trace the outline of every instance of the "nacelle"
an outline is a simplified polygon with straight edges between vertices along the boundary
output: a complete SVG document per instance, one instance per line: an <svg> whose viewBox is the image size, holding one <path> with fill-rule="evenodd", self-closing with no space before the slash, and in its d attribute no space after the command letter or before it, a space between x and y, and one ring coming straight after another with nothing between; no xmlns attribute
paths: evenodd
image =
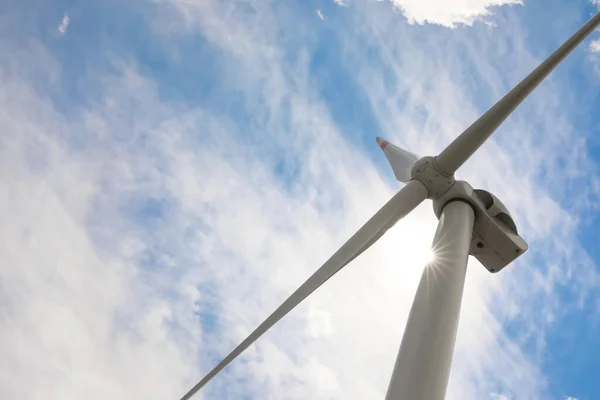
<svg viewBox="0 0 600 400"><path fill-rule="evenodd" d="M439 219L444 206L453 201L465 201L473 207L475 214L475 220L473 236L470 249L470 254L477 258L484 267L493 273L500 271L527 250L528 246L524 239L519 235L515 222L505 206L496 196L484 190L473 189L466 181L456 181L447 191L434 201L434 212Z"/></svg>

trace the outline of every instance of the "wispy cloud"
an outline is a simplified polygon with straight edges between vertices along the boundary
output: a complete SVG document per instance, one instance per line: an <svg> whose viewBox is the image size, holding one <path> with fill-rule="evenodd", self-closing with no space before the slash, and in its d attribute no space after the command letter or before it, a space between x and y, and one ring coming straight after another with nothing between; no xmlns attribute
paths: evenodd
<svg viewBox="0 0 600 400"><path fill-rule="evenodd" d="M65 14L60 23L58 27L58 30L61 35L63 35L67 33L68 28L70 21L69 17Z"/></svg>
<svg viewBox="0 0 600 400"><path fill-rule="evenodd" d="M321 20L325 20L325 18L322 12L320 11L322 10L317 9L316 12L318 16Z"/></svg>
<svg viewBox="0 0 600 400"><path fill-rule="evenodd" d="M600 40L591 40L588 46L589 51L593 53L595 53L600 52Z"/></svg>

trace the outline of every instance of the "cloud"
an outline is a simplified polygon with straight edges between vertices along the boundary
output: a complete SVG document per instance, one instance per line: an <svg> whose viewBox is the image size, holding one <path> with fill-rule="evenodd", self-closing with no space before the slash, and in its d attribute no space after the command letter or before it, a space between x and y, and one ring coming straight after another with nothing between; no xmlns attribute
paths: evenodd
<svg viewBox="0 0 600 400"><path fill-rule="evenodd" d="M322 12L318 9L317 8L316 12L318 16L321 20L325 20L325 18Z"/></svg>
<svg viewBox="0 0 600 400"><path fill-rule="evenodd" d="M522 4L523 0L390 0L395 6L402 10L409 22L418 24L429 23L442 25L448 27L454 27L458 24L472 25L474 21L479 20L490 15L493 7L508 5Z"/></svg>
<svg viewBox="0 0 600 400"><path fill-rule="evenodd" d="M0 369L0 398L175 398L184 392L266 316L399 188L374 141L375 131L420 154L432 154L475 118L490 101L469 87L485 88L492 98L539 61L523 44L522 31L505 30L491 46L514 46L509 60L491 57L489 45L456 35L452 40L465 46L465 54L456 55L452 46L415 42L410 27L400 23L395 15L369 4L349 8L353 19L335 27L336 42L328 44L344 63L314 70L313 55L324 40L290 9L273 8L269 2L243 3L243 7L223 7L220 1L163 3L143 13L156 33L148 36L161 56L192 64L182 84L173 76L156 75L132 55L136 45L120 37L125 53L107 52L111 68L96 65L75 79L61 66L73 64L33 40L26 48L2 41L3 83L0 87L0 132L19 133L0 135L0 205L5 212L0 253L1 276L0 353L7 355ZM555 298L558 290L571 290L585 296L598 280L576 237L578 210L565 207L558 196L589 163L560 100L570 92L551 80L462 171L460 176L501 196L532 246L528 256L499 275L489 275L475 260L470 262L448 399L476 399L503 392L507 398L545 398L544 375L534 353L526 351L529 337L539 339L540 353L549 322L577 306ZM205 398L235 398L241 394L263 398L382 398L436 223L427 203L393 229L369 251L315 293L206 388ZM359 131L363 120L346 121L335 111L343 93L332 100L321 89L335 74L337 88L355 88L370 115L369 130ZM76 80L83 90L85 100L56 95L57 86ZM467 61L483 54L488 58L459 75ZM520 338L506 334L504 323L518 323ZM301 45L288 47L283 32L292 32ZM187 51L188 34L195 38L195 52ZM194 98L173 95L190 87Z"/></svg>
<svg viewBox="0 0 600 400"><path fill-rule="evenodd" d="M58 27L58 30L61 35L63 35L67 32L70 21L69 17L65 14Z"/></svg>
<svg viewBox="0 0 600 400"><path fill-rule="evenodd" d="M194 327L192 315L176 322L187 333L175 342L167 325L177 314L177 304L187 303L192 308L198 292L188 289L184 282L178 284L176 299L172 300L156 295L161 285L169 285L166 281L152 283L149 271L140 270L137 263L141 254L147 254L148 238L140 237L115 209L127 201L125 197L111 197L111 184L106 179L126 185L141 177L133 164L137 156L113 162L108 173L104 174L106 156L111 153L89 153L87 161L78 158L84 154L69 151L65 143L47 127L52 127L68 135L85 132L91 135L103 133L87 123L69 125L46 99L38 98L27 82L10 73L10 84L3 86L1 97L5 112L0 124L3 130L18 129L21 135L2 137L2 166L7 169L2 178L0 204L13 216L6 219L2 234L4 246L1 251L3 312L1 321L4 359L0 397L32 399L54 396L64 398L170 398L180 391L182 377L194 370L191 358L182 353L184 347L193 352L196 346L184 339L190 332L197 340L199 331ZM121 122L108 108L99 105L98 113L88 113L88 121L102 121L102 125L118 130ZM134 74L109 83L109 91L118 96L135 87ZM25 390L21 387L27 375L36 382ZM149 388L146 379L160 382ZM153 95L151 90L142 93Z"/></svg>
<svg viewBox="0 0 600 400"><path fill-rule="evenodd" d="M600 52L600 40L591 40L588 46L589 51L593 53L595 53Z"/></svg>

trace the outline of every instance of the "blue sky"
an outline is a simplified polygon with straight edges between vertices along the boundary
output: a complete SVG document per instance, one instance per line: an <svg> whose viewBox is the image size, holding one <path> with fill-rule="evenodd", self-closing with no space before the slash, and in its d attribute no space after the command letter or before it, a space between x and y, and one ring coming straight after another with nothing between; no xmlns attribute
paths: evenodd
<svg viewBox="0 0 600 400"><path fill-rule="evenodd" d="M400 187L374 139L379 135L418 154L435 154L513 86L599 9L588 0L393 0L297 1L237 0L31 1L7 0L0 5L0 207L4 211L0 243L0 399L80 398L149 399L178 398L268 315ZM496 194L509 207L531 250L500 274L490 275L474 260L470 261L447 399L599 399L600 317L598 251L599 180L600 34L594 33L536 91L460 171L459 177ZM436 224L430 204L426 202L356 261L309 298L196 396L200 399L383 399L410 307Z"/></svg>

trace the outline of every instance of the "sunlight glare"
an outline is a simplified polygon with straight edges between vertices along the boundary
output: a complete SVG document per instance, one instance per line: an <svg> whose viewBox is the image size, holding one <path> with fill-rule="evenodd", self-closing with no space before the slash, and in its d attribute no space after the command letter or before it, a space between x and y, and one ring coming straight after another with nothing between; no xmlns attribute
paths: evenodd
<svg viewBox="0 0 600 400"><path fill-rule="evenodd" d="M436 255L434 251L432 249L428 249L425 255L425 263L428 265L434 263L436 259Z"/></svg>

